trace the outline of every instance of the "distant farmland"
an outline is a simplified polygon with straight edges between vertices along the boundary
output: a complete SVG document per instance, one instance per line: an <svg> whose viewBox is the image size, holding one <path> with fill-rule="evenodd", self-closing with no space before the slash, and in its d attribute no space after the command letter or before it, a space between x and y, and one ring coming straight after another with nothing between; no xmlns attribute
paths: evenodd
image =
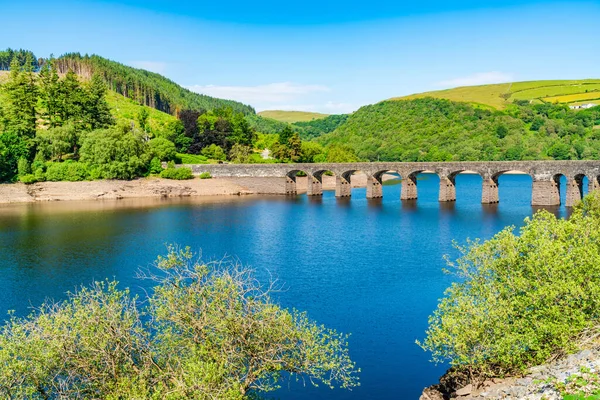
<svg viewBox="0 0 600 400"><path fill-rule="evenodd" d="M396 97L391 100L404 100L428 97L441 98L456 101L470 103L481 106L502 109L515 100L528 100L536 103L547 102L555 103L578 104L600 99L600 79L589 79L585 80L569 80L535 81L461 87L444 90L421 93L402 97Z"/></svg>

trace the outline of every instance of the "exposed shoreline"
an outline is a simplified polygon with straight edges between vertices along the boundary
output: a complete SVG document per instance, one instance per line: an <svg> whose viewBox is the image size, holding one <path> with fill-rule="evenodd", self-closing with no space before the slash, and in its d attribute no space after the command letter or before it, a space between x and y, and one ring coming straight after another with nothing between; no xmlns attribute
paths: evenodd
<svg viewBox="0 0 600 400"><path fill-rule="evenodd" d="M71 182L43 182L27 185L21 183L5 184L0 184L0 204L63 201L101 200L105 199L112 200L140 198L167 198L209 196L271 195L285 195L285 178L263 178L241 177L202 179L195 178L181 181L156 178L141 178L129 181L119 180L106 180ZM366 186L366 176L362 174L352 175L351 183L353 188ZM323 176L323 190L335 190L335 176ZM307 187L307 177L297 177L297 191L301 193L305 192ZM398 179L396 175L386 174L382 177L384 181ZM507 174L517 174L515 171Z"/></svg>
<svg viewBox="0 0 600 400"><path fill-rule="evenodd" d="M117 180L107 180L72 182L43 182L27 185L21 183L5 184L0 184L0 204L27 203L65 201L114 200L140 198L173 198L207 196L275 195L285 195L285 178L231 178L195 179L179 181L156 178L141 178L129 181ZM335 176L323 176L323 190L335 190ZM364 187L366 183L366 177L357 175L352 180L352 187ZM307 177L297 177L297 188L300 193L306 191ZM391 175L385 180L395 178Z"/></svg>

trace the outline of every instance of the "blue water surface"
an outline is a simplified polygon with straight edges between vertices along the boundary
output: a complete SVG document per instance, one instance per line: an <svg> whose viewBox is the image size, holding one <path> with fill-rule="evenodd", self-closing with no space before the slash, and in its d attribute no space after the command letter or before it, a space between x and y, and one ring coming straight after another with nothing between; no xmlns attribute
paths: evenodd
<svg viewBox="0 0 600 400"><path fill-rule="evenodd" d="M285 285L285 290L275 295L282 305L308 311L312 318L338 330L352 334L350 340L351 355L361 369L361 386L351 391L316 388L302 382L288 382L271 397L285 399L417 399L425 386L435 383L447 366L430 364L428 355L414 343L423 338L428 318L453 277L443 273L445 254L456 257L452 242L464 243L467 238L489 238L507 225L521 226L524 218L536 212L531 206L531 180L528 176L506 175L500 178L500 205L481 205L481 178L476 175L459 175L456 180L457 200L454 204L437 202L439 180L435 175L421 174L418 181L419 200L400 202L400 185L383 185L384 199L367 200L364 188L353 189L352 199L336 199L330 190L321 197L247 197L236 198L81 202L0 206L0 314L14 309L17 315L23 315L46 298L63 299L65 292L99 279L115 278L138 294L149 284L134 278L138 269L146 266L165 250L165 243L176 243L202 250L205 259L233 256L256 269L260 278L266 280L272 275ZM563 206L549 209L562 217L568 213Z"/></svg>

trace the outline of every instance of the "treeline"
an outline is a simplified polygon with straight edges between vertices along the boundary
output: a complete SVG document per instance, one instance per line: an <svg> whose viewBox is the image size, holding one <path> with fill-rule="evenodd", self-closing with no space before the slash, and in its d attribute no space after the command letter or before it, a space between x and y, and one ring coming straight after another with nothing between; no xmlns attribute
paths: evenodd
<svg viewBox="0 0 600 400"><path fill-rule="evenodd" d="M600 124L600 107L579 111L570 110L567 105L553 104L532 105L527 102L514 103L505 111L493 111L476 108L466 103L458 103L441 99L425 98L405 101L389 101L363 107L349 117L347 121L333 132L316 140L323 144L345 144L356 152L359 158L372 161L450 161L555 159L559 160L580 159L598 159L600 155L600 130L593 128Z"/></svg>
<svg viewBox="0 0 600 400"><path fill-rule="evenodd" d="M82 55L78 53L69 53L58 58L55 62L56 67L61 74L70 70L83 77L88 78L94 75L102 77L110 89L126 97L133 99L139 103L173 115L184 109L207 110L226 107L244 114L255 114L254 108L235 101L219 99L195 93L178 85L174 82L156 73L134 68L94 55Z"/></svg>
<svg viewBox="0 0 600 400"><path fill-rule="evenodd" d="M33 53L33 52L24 49L14 50L10 48L4 50L0 50L0 71L9 71L11 63L13 59L16 59L18 63L21 67L26 65L29 59L34 70L38 70L45 61L44 59L37 59Z"/></svg>

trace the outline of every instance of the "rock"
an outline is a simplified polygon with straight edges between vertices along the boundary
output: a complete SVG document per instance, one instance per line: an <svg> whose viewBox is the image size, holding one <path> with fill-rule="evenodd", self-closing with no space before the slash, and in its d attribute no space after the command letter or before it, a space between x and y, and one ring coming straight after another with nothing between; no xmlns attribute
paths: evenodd
<svg viewBox="0 0 600 400"><path fill-rule="evenodd" d="M473 389L473 388L472 384L469 384L464 387L456 391L456 395L459 396L467 396L471 394Z"/></svg>

